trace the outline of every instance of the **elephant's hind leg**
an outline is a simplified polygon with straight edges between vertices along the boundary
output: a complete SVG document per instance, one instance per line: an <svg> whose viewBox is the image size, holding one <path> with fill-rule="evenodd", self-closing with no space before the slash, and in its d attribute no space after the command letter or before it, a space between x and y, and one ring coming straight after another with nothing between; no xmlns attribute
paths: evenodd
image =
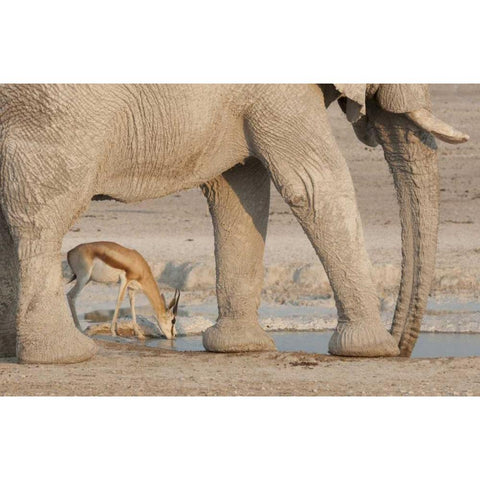
<svg viewBox="0 0 480 480"><path fill-rule="evenodd" d="M214 228L219 319L216 324L205 331L203 337L203 343L207 351L230 352L275 350L273 339L265 333L258 323L258 310L264 274L263 257L268 218L270 189L270 181L267 171L258 160L248 159L245 165L238 165L202 187L208 202Z"/></svg>
<svg viewBox="0 0 480 480"><path fill-rule="evenodd" d="M66 300L61 272L60 249L61 238L52 241L48 239L33 241L29 238L20 240L18 248L20 279L20 293L17 314L17 327L18 331L17 354L20 361L24 363L73 363L87 360L95 354L97 348L93 341L78 330L72 320Z"/></svg>
<svg viewBox="0 0 480 480"><path fill-rule="evenodd" d="M0 210L0 357L12 356L16 356L16 311L18 299L18 293L17 289L18 279L18 273L16 267L16 254L14 245L8 227L1 209Z"/></svg>
<svg viewBox="0 0 480 480"><path fill-rule="evenodd" d="M74 220L88 204L89 195L84 186L73 174L71 170L62 179L65 185L54 181L58 178L52 171L49 161L56 160L54 153L48 158L30 150L33 144L20 143L17 156L5 156L4 160L16 181L5 181L0 177L0 205L14 245L9 267L14 273L13 282L8 283L13 292L7 296L14 299L13 310L8 309L7 320L11 323L11 314L16 318L16 354L21 363L71 363L83 361L93 356L97 349L94 341L80 332L74 325L67 302L61 270L61 248L62 238ZM29 175L31 164L35 165L34 182ZM10 336L13 328L9 324L8 331ZM65 165L67 161L59 162L55 165Z"/></svg>

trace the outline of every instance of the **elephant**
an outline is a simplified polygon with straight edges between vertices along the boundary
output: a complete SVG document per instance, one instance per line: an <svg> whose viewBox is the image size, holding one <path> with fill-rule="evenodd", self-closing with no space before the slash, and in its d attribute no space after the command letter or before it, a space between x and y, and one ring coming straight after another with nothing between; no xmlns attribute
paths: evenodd
<svg viewBox="0 0 480 480"><path fill-rule="evenodd" d="M65 299L61 271L61 240L92 200L106 198L124 202L137 202L200 186L207 200L214 227L218 321L202 335L206 351L235 352L274 350L274 340L258 325L258 310L263 280L263 255L267 228L271 180L297 218L321 261L332 285L339 321L328 346L331 354L349 356L409 356L415 344L434 271L438 221L438 176L435 138L458 144L469 138L432 115L427 85L296 84L224 85L97 84L27 85L0 85L0 356L16 356L22 363L72 363L87 360L98 351L95 342L75 328ZM402 277L391 333L381 323L378 302L350 173L330 128L326 107L337 99L360 140L370 145L380 143L392 173L399 203L402 229Z"/></svg>

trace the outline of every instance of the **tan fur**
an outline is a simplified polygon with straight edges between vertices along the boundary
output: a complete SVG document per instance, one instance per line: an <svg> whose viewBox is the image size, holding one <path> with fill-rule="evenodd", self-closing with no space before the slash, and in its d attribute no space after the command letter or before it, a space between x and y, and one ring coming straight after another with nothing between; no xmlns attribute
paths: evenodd
<svg viewBox="0 0 480 480"><path fill-rule="evenodd" d="M148 298L156 315L159 328L167 338L173 338L175 334L175 315L179 296L176 291L175 297L167 309L164 295L160 291L149 266L141 254L135 250L126 248L114 242L101 241L81 244L68 252L67 257L69 265L76 277L76 283L67 295L69 303L76 326L80 328L75 305L76 299L82 290L91 280L102 283L121 282L115 311L111 324L111 334L117 336L117 326L118 312L126 291L128 291L133 321L133 327L137 337L144 340L144 335L140 330L136 321L135 306L135 295L137 291L142 291Z"/></svg>

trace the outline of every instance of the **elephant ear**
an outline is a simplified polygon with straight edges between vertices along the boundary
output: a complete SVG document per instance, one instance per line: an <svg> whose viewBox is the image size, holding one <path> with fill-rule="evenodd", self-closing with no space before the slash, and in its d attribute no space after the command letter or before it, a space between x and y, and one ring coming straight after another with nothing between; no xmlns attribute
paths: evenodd
<svg viewBox="0 0 480 480"><path fill-rule="evenodd" d="M335 89L331 89L337 92L337 97L334 99L345 98L342 104L348 120L354 124L360 117L366 114L366 109L365 104L366 100L375 96L375 98L382 109L394 113L407 113L417 111L422 109L431 110L431 103L428 85L423 84L334 84Z"/></svg>
<svg viewBox="0 0 480 480"><path fill-rule="evenodd" d="M394 113L405 113L414 112L423 109L431 111L431 104L429 90L427 84L381 84L376 91L375 98L382 109Z"/></svg>
<svg viewBox="0 0 480 480"><path fill-rule="evenodd" d="M378 86L375 95L376 100L380 106L385 110L394 113L403 113L412 121L424 130L432 134L439 139L447 143L456 144L468 141L469 135L458 130L434 116L431 111L431 103L429 89L426 84L384 84ZM370 98L367 93L367 98Z"/></svg>
<svg viewBox="0 0 480 480"><path fill-rule="evenodd" d="M367 84L334 84L335 89L337 90L339 94L337 98L345 97L345 102L343 104L346 116L349 122L354 123L358 121L362 116L366 114L366 106Z"/></svg>

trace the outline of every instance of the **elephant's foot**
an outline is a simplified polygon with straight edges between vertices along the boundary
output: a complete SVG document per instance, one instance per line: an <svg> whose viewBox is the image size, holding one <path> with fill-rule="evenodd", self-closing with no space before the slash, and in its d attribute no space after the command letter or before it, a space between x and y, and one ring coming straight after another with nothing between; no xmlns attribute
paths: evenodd
<svg viewBox="0 0 480 480"><path fill-rule="evenodd" d="M60 331L47 326L43 329L33 328L26 330L24 335L20 335L18 341L17 356L20 363L64 364L82 362L87 360L94 356L98 348L94 341L83 334L74 326L72 321L72 325L64 326Z"/></svg>
<svg viewBox="0 0 480 480"><path fill-rule="evenodd" d="M224 319L219 320L215 325L207 329L203 334L203 345L207 351L216 352L238 352L261 351L268 351L277 350L273 340L260 326L257 321L246 321L243 319Z"/></svg>
<svg viewBox="0 0 480 480"><path fill-rule="evenodd" d="M370 324L354 322L339 322L338 326L330 340L329 345L329 353L341 356L375 357L386 356L398 356L400 352L397 344L394 339L387 331L382 324Z"/></svg>

